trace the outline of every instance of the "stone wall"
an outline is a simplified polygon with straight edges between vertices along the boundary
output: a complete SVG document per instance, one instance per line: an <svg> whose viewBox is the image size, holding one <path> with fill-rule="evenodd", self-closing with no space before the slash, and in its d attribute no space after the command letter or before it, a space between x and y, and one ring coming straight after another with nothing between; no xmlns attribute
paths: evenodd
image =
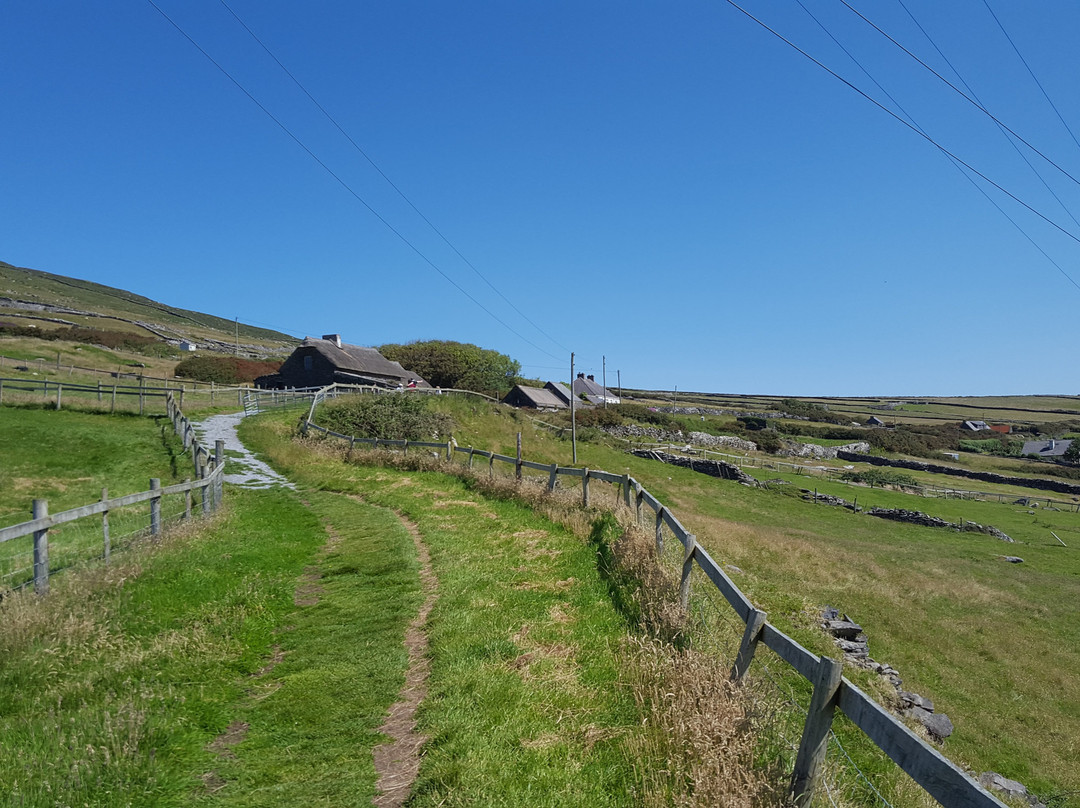
<svg viewBox="0 0 1080 808"><path fill-rule="evenodd" d="M731 480L750 486L758 486L757 481L737 467L731 464L716 460L704 460L680 456L655 450L640 449L631 451L634 456L657 460L664 463L690 469L694 471L722 479Z"/></svg>
<svg viewBox="0 0 1080 808"><path fill-rule="evenodd" d="M993 483L1025 487L1034 489L1080 496L1080 485L1062 481L1008 476L990 472L973 471L919 461L899 460L845 451L841 451L836 454L839 459L852 462L861 462L881 466L886 466L918 471L924 471Z"/></svg>

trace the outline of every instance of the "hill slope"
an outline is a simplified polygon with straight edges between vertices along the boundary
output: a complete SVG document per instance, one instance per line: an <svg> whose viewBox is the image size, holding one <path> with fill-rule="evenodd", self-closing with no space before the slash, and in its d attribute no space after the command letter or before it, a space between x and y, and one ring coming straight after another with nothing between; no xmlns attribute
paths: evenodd
<svg viewBox="0 0 1080 808"><path fill-rule="evenodd" d="M243 324L212 315L173 307L128 291L88 281L26 268L22 268L0 261L0 316L39 321L43 323L72 324L111 329L134 330L166 339L188 339L212 345L216 342L232 348L238 336L255 349L264 351L289 347L296 343L296 339L284 333Z"/></svg>

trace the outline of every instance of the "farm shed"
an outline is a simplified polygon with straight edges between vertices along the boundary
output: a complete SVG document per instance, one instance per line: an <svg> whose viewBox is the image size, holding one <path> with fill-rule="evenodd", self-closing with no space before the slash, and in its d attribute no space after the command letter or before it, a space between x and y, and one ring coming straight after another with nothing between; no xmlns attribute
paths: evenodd
<svg viewBox="0 0 1080 808"><path fill-rule="evenodd" d="M197 347L195 343L187 340L182 340L178 346L181 351L188 352L192 352L196 351Z"/></svg>
<svg viewBox="0 0 1080 808"><path fill-rule="evenodd" d="M866 426L884 426L885 422L876 416L871 416L866 422Z"/></svg>
<svg viewBox="0 0 1080 808"><path fill-rule="evenodd" d="M973 432L982 431L988 431L992 429L985 421L963 421L962 428Z"/></svg>
<svg viewBox="0 0 1080 808"><path fill-rule="evenodd" d="M990 426L991 431L1002 434L1011 434L1011 426L1008 424L995 424Z"/></svg>
<svg viewBox="0 0 1080 808"><path fill-rule="evenodd" d="M1069 448L1073 441L1071 440L1059 440L1051 439L1047 440L1025 441L1022 451L1022 456L1035 455L1044 458L1062 457Z"/></svg>
<svg viewBox="0 0 1080 808"><path fill-rule="evenodd" d="M544 389L549 391L562 400L565 405L569 407L572 396L571 392L564 384L549 381L545 384Z"/></svg>
<svg viewBox="0 0 1080 808"><path fill-rule="evenodd" d="M551 410L566 409L568 405L553 392L545 388L535 388L517 384L503 399L503 403L516 407L524 407L542 410Z"/></svg>
<svg viewBox="0 0 1080 808"><path fill-rule="evenodd" d="M277 373L259 377L254 381L257 387L269 389L320 387L333 383L372 385L394 388L408 385L415 379L417 387L427 388L431 386L416 374L404 369L399 363L386 359L376 349L342 343L339 335L331 334L319 339L306 337L282 365Z"/></svg>
<svg viewBox="0 0 1080 808"><path fill-rule="evenodd" d="M587 400L595 404L620 404L620 399L612 394L603 386L597 383L593 375L587 376L583 373L579 373L572 383L572 389L575 396L584 395Z"/></svg>

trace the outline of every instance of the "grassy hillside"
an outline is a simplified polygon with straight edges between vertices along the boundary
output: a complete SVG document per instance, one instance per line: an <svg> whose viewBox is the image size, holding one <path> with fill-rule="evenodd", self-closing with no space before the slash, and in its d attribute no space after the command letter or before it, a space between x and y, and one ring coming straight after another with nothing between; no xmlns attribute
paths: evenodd
<svg viewBox="0 0 1080 808"><path fill-rule="evenodd" d="M818 653L837 653L817 628L817 614L826 603L848 613L866 628L873 657L899 668L906 688L928 697L955 722L956 732L944 746L947 755L978 771L993 770L1022 781L1039 794L1050 796L1080 790L1080 748L1080 515L1070 511L1034 511L1011 504L923 498L890 490L857 488L860 504L912 508L954 521L962 518L1001 527L1018 541L1009 545L987 536L900 524L800 500L792 485L758 490L627 455L604 442L579 445L578 465L630 473L675 510L681 521L717 559L740 568L735 580L775 623ZM456 442L514 455L517 432L521 431L527 459L570 464L570 442L518 410L445 396L438 404L454 417ZM851 498L851 487L789 478L794 482ZM1025 558L1020 566L1003 562L1005 554ZM1062 548L1049 533L1053 529L1070 546ZM770 479L785 476L765 470L761 475Z"/></svg>
<svg viewBox="0 0 1080 808"><path fill-rule="evenodd" d="M198 340L209 338L232 344L237 335L237 325L234 321L208 314L173 307L131 292L88 281L30 269L15 267L0 260L0 296L14 300L58 306L93 313L99 316L94 317L36 310L31 307L8 304L0 309L0 321L7 315L21 315L19 322L35 322L42 328L51 327L47 321L24 318L57 318L90 327L148 332L127 321L145 322L172 336ZM239 336L242 342L258 344L268 349L295 344L295 338L277 331L239 323Z"/></svg>

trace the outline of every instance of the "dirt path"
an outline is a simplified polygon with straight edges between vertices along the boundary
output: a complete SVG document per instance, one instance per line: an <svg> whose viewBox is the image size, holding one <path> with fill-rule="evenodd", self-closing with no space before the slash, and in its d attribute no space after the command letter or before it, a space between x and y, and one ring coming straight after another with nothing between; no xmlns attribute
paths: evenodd
<svg viewBox="0 0 1080 808"><path fill-rule="evenodd" d="M398 512L398 517L412 536L421 566L420 577L425 600L405 633L405 645L408 651L409 659L405 682L380 731L393 740L374 749L374 763L377 775L376 787L379 793L372 802L378 808L399 808L407 799L417 775L420 763L420 749L427 738L416 731L416 709L428 692L426 685L430 667L427 655L428 642L424 627L437 595L437 580L432 570L429 554L416 525Z"/></svg>

